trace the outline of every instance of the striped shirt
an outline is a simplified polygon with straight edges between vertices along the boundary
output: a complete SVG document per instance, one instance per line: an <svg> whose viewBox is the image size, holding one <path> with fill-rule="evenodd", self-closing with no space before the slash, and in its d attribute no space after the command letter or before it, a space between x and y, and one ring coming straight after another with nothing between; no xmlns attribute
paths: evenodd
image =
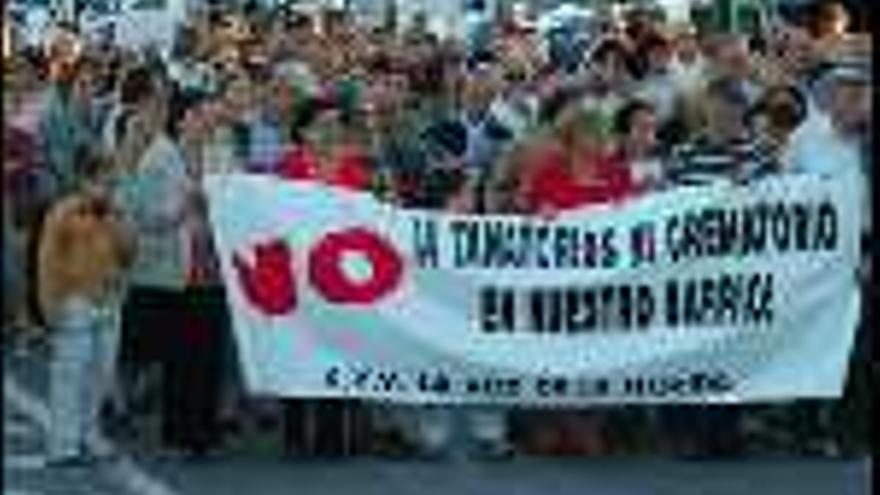
<svg viewBox="0 0 880 495"><path fill-rule="evenodd" d="M760 178L778 169L774 156L767 147L752 139L747 138L725 143L713 143L703 135L692 142L681 145L673 150L667 179L674 185L706 185L723 182L746 182Z"/></svg>

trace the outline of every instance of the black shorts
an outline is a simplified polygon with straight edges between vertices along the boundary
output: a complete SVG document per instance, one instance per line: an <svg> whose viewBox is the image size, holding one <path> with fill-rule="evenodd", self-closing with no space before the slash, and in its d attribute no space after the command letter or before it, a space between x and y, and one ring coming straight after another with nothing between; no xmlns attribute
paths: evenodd
<svg viewBox="0 0 880 495"><path fill-rule="evenodd" d="M185 291L181 290L140 287L132 287L125 301L122 310L122 330L120 354L121 362L137 367L160 362L166 352L165 347L172 332L178 330L182 319L181 315L186 309Z"/></svg>

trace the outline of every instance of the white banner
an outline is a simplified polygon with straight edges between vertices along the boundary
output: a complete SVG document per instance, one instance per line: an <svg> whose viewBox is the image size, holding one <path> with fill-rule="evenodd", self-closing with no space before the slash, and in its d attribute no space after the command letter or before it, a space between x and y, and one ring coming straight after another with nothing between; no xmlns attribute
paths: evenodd
<svg viewBox="0 0 880 495"><path fill-rule="evenodd" d="M569 213L553 221L515 216L463 216L401 209L375 201L371 196L307 183L284 182L270 177L233 175L209 178L208 191L212 218L234 322L236 342L248 389L254 394L293 397L362 397L406 402L560 404L771 401L798 397L839 398L860 309L855 271L858 257L858 203L847 180L798 177L771 179L748 186L684 188L631 201Z"/></svg>

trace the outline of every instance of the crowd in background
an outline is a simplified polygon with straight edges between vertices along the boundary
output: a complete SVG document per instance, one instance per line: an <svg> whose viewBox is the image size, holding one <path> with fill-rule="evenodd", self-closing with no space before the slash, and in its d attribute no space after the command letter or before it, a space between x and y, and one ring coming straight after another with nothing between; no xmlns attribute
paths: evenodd
<svg viewBox="0 0 880 495"><path fill-rule="evenodd" d="M275 175L285 180L309 180L371 193L397 206L469 213L511 213L551 217L563 210L629 199L669 188L724 183L744 184L777 174L859 174L864 185L866 239L870 228L871 122L871 35L848 33L846 12L836 2L819 2L807 17L750 35L696 31L692 25L671 25L640 11L603 23L581 44L563 32L551 36L500 18L462 41L437 39L421 20L401 33L392 26L368 30L337 10L310 16L280 11L205 11L183 26L169 55L88 41L71 26L59 25L42 52L14 52L4 63L4 285L7 328L49 327L58 335L81 323L85 311L100 330L95 341L53 340L54 348L72 350L72 358L52 368L55 385L95 372L108 396L101 419L119 435L143 433L137 411L161 408L161 449L203 455L221 448L231 425L263 413L242 392L227 311L213 250L201 179L210 174L236 172ZM282 414L288 450L334 454L347 442L364 452L444 456L462 435L481 455L506 456L515 452L594 455L656 452L685 455L744 453L763 442L780 449L830 452L857 448L867 431L863 369L854 364L846 399L835 405L809 403L796 407L685 407L512 411L381 406L343 401L285 401ZM105 354L97 371L75 366L77 349L99 346ZM77 456L75 434L66 431L56 442L59 457ZM53 403L77 406L67 385L53 388ZM100 415L94 405L81 413L84 423ZM81 235L82 253L70 248L72 235ZM866 352L861 329L856 361Z"/></svg>

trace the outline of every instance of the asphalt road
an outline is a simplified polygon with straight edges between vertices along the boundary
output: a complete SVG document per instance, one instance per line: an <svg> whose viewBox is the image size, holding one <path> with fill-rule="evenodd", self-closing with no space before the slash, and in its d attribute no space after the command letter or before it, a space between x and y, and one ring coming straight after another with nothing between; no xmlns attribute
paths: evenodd
<svg viewBox="0 0 880 495"><path fill-rule="evenodd" d="M344 461L307 461L285 460L273 455L233 455L202 461L162 460L149 456L124 457L116 461L82 468L52 468L42 465L47 424L45 355L31 354L18 356L4 351L4 495L312 495L343 494L372 495L407 494L502 495L588 494L609 495L736 495L744 494L803 495L861 495L870 493L871 468L868 460L845 461L790 459L783 458L724 462L689 462L659 459L520 459L508 462L447 461L437 462L402 462L359 459Z"/></svg>
<svg viewBox="0 0 880 495"><path fill-rule="evenodd" d="M347 463L331 463L299 464L274 460L242 460L190 466L158 466L151 469L185 494L240 495L244 493L265 495L358 494L363 495L408 494L514 495L573 494L630 495L736 495L752 493L806 495L859 495L869 493L868 464L855 462L813 462L786 460L726 463L687 463L656 460L622 460L581 460L561 461L523 460L500 464L470 463L395 463L364 460Z"/></svg>

